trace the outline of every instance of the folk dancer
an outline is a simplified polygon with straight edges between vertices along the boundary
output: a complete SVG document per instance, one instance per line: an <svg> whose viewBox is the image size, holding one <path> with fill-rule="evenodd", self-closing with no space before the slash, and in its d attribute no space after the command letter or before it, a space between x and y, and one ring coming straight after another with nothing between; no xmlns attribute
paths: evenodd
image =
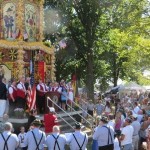
<svg viewBox="0 0 150 150"><path fill-rule="evenodd" d="M82 150L86 150L86 146L88 142L88 138L87 134L83 133L81 130L81 124L77 122L75 125L75 132L71 134L68 140L67 141L67 142L70 146L70 150L75 150L79 149Z"/></svg>
<svg viewBox="0 0 150 150"><path fill-rule="evenodd" d="M45 109L45 95L48 91L48 86L47 88L46 84L43 83L41 79L39 79L39 84L37 86L37 104L39 111L39 113L44 113Z"/></svg>
<svg viewBox="0 0 150 150"><path fill-rule="evenodd" d="M26 103L26 92L27 92L24 84L25 82L25 77L21 77L20 80L20 81L17 85L17 104L19 108L21 108L25 109Z"/></svg>
<svg viewBox="0 0 150 150"><path fill-rule="evenodd" d="M45 132L44 132L39 129L42 124L40 120L36 119L37 120L34 120L32 124L33 128L32 130L28 131L25 137L24 144L28 146L28 150L37 150L35 149L39 150L43 150L44 149L44 145L46 140L46 137Z"/></svg>
<svg viewBox="0 0 150 150"><path fill-rule="evenodd" d="M11 79L11 85L8 90L8 94L9 106L9 116L13 116L14 112L15 107L16 109L17 97L17 93L16 80L15 79Z"/></svg>
<svg viewBox="0 0 150 150"><path fill-rule="evenodd" d="M66 135L60 134L60 130L59 126L54 126L53 129L53 133L52 134L47 136L46 143L46 144L48 148L48 150L53 150L51 149L56 150L65 150L65 146L67 142L67 140L65 136Z"/></svg>
<svg viewBox="0 0 150 150"><path fill-rule="evenodd" d="M7 149L10 150L16 150L16 148L17 148L19 144L19 140L17 136L17 135L12 133L13 127L11 123L7 122L6 122L4 126L4 130L5 129L3 133L1 134L0 135L0 142L1 146L0 149L3 150Z"/></svg>

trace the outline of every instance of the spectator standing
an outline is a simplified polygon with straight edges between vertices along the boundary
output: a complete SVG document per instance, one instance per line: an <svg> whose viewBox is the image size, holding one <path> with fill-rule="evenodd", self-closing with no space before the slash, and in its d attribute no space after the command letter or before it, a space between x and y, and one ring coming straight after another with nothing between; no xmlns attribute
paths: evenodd
<svg viewBox="0 0 150 150"><path fill-rule="evenodd" d="M10 150L14 150L18 147L19 143L19 140L16 134L13 134L11 133L13 128L12 124L8 122L6 122L4 126L4 131L1 135L0 133L0 143L1 147L0 145L0 150L6 150L4 149Z"/></svg>
<svg viewBox="0 0 150 150"><path fill-rule="evenodd" d="M8 120L9 116L6 114L4 114L3 117L3 119L0 123L0 133L4 132L4 128L5 124Z"/></svg>
<svg viewBox="0 0 150 150"><path fill-rule="evenodd" d="M97 115L101 115L103 113L105 106L103 105L101 100L98 100L98 102L95 106L96 112Z"/></svg>
<svg viewBox="0 0 150 150"><path fill-rule="evenodd" d="M121 142L121 146L122 150L132 150L132 139L134 130L132 126L131 127L132 120L130 118L126 118L123 126L124 126L122 130L121 135L119 139Z"/></svg>
<svg viewBox="0 0 150 150"><path fill-rule="evenodd" d="M42 124L41 121L36 119L37 120L34 120L32 124L33 128L33 130L27 132L26 136L25 137L25 142L24 140L25 145L29 146L28 147L28 150L37 150L35 149L39 150L43 150L44 149L44 145L46 140L46 136L44 132L39 129Z"/></svg>
<svg viewBox="0 0 150 150"><path fill-rule="evenodd" d="M133 114L133 119L132 124L131 124L134 130L132 140L133 146L133 150L138 150L139 142L139 133L141 126L138 120L137 119L137 115L135 114Z"/></svg>
<svg viewBox="0 0 150 150"><path fill-rule="evenodd" d="M83 133L81 130L81 124L77 122L75 125L75 132L71 134L71 135L67 142L70 146L70 150L87 150L86 147L86 146L88 142L88 138L87 134Z"/></svg>
<svg viewBox="0 0 150 150"><path fill-rule="evenodd" d="M53 129L53 133L52 134L47 136L46 140L46 144L48 148L48 150L65 150L65 146L67 141L65 135L61 134L60 135L60 130L59 126L54 126Z"/></svg>
<svg viewBox="0 0 150 150"><path fill-rule="evenodd" d="M94 112L94 109L95 107L92 100L89 100L89 102L87 106L88 114L92 116L93 116Z"/></svg>
<svg viewBox="0 0 150 150"><path fill-rule="evenodd" d="M98 142L98 144L99 150L113 150L114 148L114 129L110 126L106 125L108 124L108 120L107 116L102 116L102 119L101 117L99 125L98 127L94 133L93 136L93 140L97 140Z"/></svg>

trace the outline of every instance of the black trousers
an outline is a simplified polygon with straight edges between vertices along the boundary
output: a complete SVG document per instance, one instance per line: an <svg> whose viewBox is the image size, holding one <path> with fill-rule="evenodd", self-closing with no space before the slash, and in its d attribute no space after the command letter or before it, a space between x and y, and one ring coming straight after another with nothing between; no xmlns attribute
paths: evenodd
<svg viewBox="0 0 150 150"><path fill-rule="evenodd" d="M45 111L45 96L42 96L38 95L37 100L37 104L39 111L40 114L43 114Z"/></svg>
<svg viewBox="0 0 150 150"><path fill-rule="evenodd" d="M109 144L111 145L101 146L100 145L99 150L114 150L114 144Z"/></svg>
<svg viewBox="0 0 150 150"><path fill-rule="evenodd" d="M16 107L17 102L16 101L14 102L11 100L9 100L9 116L13 116L14 114L14 110Z"/></svg>
<svg viewBox="0 0 150 150"><path fill-rule="evenodd" d="M17 97L17 107L20 108L26 109L26 99L25 98Z"/></svg>

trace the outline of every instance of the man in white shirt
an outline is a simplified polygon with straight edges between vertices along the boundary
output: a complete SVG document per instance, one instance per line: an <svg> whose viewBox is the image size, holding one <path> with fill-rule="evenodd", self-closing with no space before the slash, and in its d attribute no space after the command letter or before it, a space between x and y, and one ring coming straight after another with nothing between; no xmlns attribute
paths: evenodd
<svg viewBox="0 0 150 150"><path fill-rule="evenodd" d="M37 120L34 120L32 124L33 128L33 130L27 132L27 134L26 134L24 142L26 146L27 145L28 146L28 150L37 150L35 149L39 150L43 150L44 149L44 145L46 140L46 136L44 132L39 129L42 124L41 121L36 119Z"/></svg>
<svg viewBox="0 0 150 150"><path fill-rule="evenodd" d="M39 111L40 114L44 113L45 109L45 95L48 91L48 86L47 88L46 84L43 83L41 79L39 79L39 84L37 86L37 106L39 110Z"/></svg>
<svg viewBox="0 0 150 150"><path fill-rule="evenodd" d="M124 123L123 126L124 126L122 130L121 135L119 139L121 142L121 144L122 150L132 150L132 139L134 130L132 126L131 127L132 120L130 118L126 118Z"/></svg>
<svg viewBox="0 0 150 150"><path fill-rule="evenodd" d="M6 149L10 150L14 150L18 147L19 143L19 140L16 134L12 134L11 132L13 128L12 124L8 122L6 122L4 126L5 131L1 134L0 135L0 150L5 150Z"/></svg>
<svg viewBox="0 0 150 150"><path fill-rule="evenodd" d="M114 150L114 129L110 126L108 126L108 120L107 116L102 116L102 119L101 117L99 125L93 135L93 140L97 140L98 144L99 150Z"/></svg>
<svg viewBox="0 0 150 150"><path fill-rule="evenodd" d="M67 142L70 146L70 150L87 150L86 147L86 146L88 142L88 138L87 134L82 132L81 129L81 124L80 123L76 123L75 131L76 132L72 133Z"/></svg>
<svg viewBox="0 0 150 150"><path fill-rule="evenodd" d="M17 85L17 105L19 108L23 108L24 109L25 108L26 100L26 89L24 84L25 82L25 78L23 75L21 78L20 76L20 81Z"/></svg>
<svg viewBox="0 0 150 150"><path fill-rule="evenodd" d="M137 121L137 116L139 115L133 114L132 118L133 116L133 120L132 124L131 124L134 129L132 141L133 145L133 150L138 150L139 140L139 133L141 126L138 120Z"/></svg>
<svg viewBox="0 0 150 150"><path fill-rule="evenodd" d="M65 135L60 134L60 130L59 126L54 126L53 129L53 133L52 134L47 136L46 140L46 144L48 148L48 150L65 150L65 146L67 141Z"/></svg>

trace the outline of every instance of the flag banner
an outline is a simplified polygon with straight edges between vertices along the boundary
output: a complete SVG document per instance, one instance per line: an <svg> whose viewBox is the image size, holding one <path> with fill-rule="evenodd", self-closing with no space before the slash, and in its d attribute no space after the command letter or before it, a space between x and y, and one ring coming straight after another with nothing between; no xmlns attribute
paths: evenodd
<svg viewBox="0 0 150 150"><path fill-rule="evenodd" d="M38 73L39 77L42 81L43 82L44 82L45 76L45 62L41 61L42 62L38 62Z"/></svg>
<svg viewBox="0 0 150 150"><path fill-rule="evenodd" d="M27 100L27 103L29 111L33 109L36 109L36 86L32 86L34 87L28 90Z"/></svg>

